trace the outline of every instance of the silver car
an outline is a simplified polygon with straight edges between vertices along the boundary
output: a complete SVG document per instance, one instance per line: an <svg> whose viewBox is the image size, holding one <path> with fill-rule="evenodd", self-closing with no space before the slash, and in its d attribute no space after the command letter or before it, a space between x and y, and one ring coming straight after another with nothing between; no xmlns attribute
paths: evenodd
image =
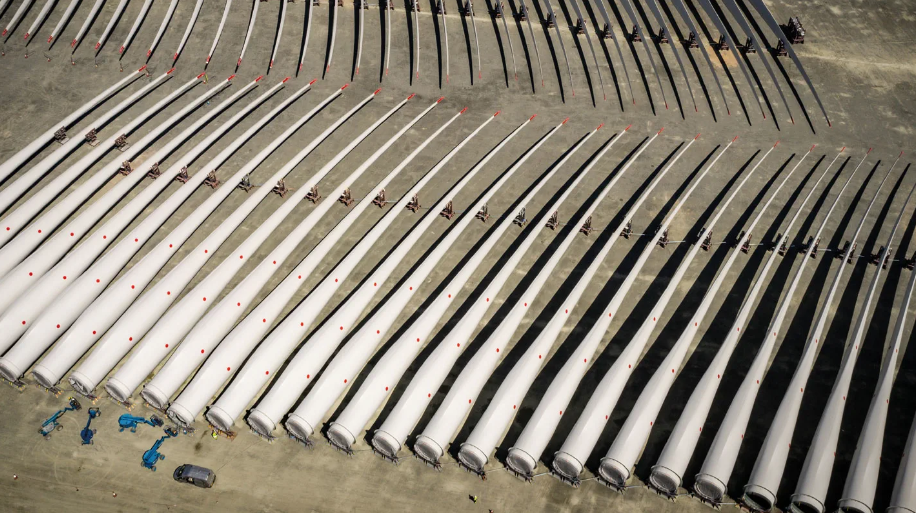
<svg viewBox="0 0 919 513"><path fill-rule="evenodd" d="M214 485L216 478L215 473L210 469L190 464L184 464L175 469L173 476L176 481L183 481L202 488L210 488Z"/></svg>

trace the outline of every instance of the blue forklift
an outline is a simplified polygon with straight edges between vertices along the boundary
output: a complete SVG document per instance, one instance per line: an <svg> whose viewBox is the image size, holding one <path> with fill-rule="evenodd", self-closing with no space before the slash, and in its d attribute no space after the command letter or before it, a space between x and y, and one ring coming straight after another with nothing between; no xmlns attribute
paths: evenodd
<svg viewBox="0 0 919 513"><path fill-rule="evenodd" d="M38 431L46 440L49 439L53 431L63 429L63 426L60 425L58 421L67 411L78 411L82 409L81 405L77 400L72 397L68 398L68 406L58 411L42 423L41 427Z"/></svg>

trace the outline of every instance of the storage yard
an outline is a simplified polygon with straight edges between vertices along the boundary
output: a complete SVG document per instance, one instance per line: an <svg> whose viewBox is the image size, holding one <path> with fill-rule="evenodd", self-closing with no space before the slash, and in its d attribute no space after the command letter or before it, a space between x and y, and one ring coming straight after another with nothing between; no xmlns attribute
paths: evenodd
<svg viewBox="0 0 919 513"><path fill-rule="evenodd" d="M162 511L629 511L788 510L915 511L915 476L900 468L915 464L915 245L916 2L769 2L768 11L787 29L781 46L755 0L577 0L475 4L475 16L461 16L465 2L354 6L353 2L34 2L0 2L0 95L0 377L0 498L3 511ZM203 466L217 476L212 489L200 489L172 480L171 471L183 463ZM719 50L722 18L731 34Z"/></svg>

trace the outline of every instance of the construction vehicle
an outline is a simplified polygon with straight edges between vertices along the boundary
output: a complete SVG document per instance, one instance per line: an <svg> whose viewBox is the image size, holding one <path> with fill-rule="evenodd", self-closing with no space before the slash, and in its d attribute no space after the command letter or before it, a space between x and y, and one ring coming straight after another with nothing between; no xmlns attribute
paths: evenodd
<svg viewBox="0 0 919 513"><path fill-rule="evenodd" d="M50 438L52 431L63 429L63 426L59 425L58 421L62 415L69 411L79 411L82 407L78 401L72 397L70 397L68 406L58 411L42 423L41 427L38 431L46 440Z"/></svg>
<svg viewBox="0 0 919 513"><path fill-rule="evenodd" d="M161 437L154 443L152 447L143 454L141 465L145 468L149 469L155 472L157 462L165 459L165 455L158 452L158 450L164 441L169 438L176 437L178 434L176 430L172 427L164 429L165 435Z"/></svg>
<svg viewBox="0 0 919 513"><path fill-rule="evenodd" d="M119 432L123 432L125 429L129 429L133 434L136 430L139 424L147 424L156 427L160 427L164 424L163 420L153 414L149 420L143 417L131 415L130 413L125 413L118 418Z"/></svg>
<svg viewBox="0 0 919 513"><path fill-rule="evenodd" d="M96 432L96 429L90 429L91 422L94 419L101 416L101 410L98 408L90 408L88 411L88 419L85 427L81 431L80 435L82 440L82 445L89 445L93 444L93 437Z"/></svg>

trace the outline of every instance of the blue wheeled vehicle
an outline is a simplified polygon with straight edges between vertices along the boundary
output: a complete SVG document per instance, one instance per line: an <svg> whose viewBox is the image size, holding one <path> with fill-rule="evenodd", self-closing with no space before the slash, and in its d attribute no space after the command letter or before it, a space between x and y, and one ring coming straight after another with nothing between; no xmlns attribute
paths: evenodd
<svg viewBox="0 0 919 513"><path fill-rule="evenodd" d="M93 437L96 432L96 429L90 429L91 421L96 418L101 416L101 410L98 408L90 408L88 411L88 419L86 425L80 433L82 441L82 445L88 445L93 444Z"/></svg>
<svg viewBox="0 0 919 513"><path fill-rule="evenodd" d="M154 443L152 447L143 454L141 465L145 468L149 469L155 472L157 462L165 459L165 455L158 452L158 450L166 439L174 437L178 435L177 431L171 427L164 430L165 435L161 437Z"/></svg>
<svg viewBox="0 0 919 513"><path fill-rule="evenodd" d="M46 440L49 439L53 431L62 429L63 427L57 422L67 411L79 411L82 407L78 401L72 397L67 399L69 400L68 406L58 411L42 423L41 427L38 431Z"/></svg>
<svg viewBox="0 0 919 513"><path fill-rule="evenodd" d="M120 430L118 431L122 432L126 429L130 429L133 434L136 430L139 424L147 424L156 427L160 427L164 424L163 420L153 414L149 420L143 417L131 415L130 413L125 413L119 417L118 422Z"/></svg>

